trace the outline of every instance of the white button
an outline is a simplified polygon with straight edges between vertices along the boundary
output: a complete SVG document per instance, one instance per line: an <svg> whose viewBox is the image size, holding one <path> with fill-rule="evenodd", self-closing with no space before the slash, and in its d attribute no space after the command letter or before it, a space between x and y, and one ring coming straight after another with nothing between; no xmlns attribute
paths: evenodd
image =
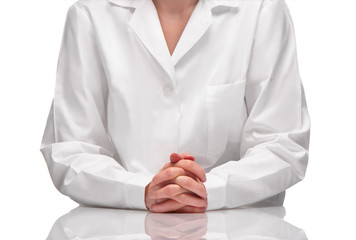
<svg viewBox="0 0 356 240"><path fill-rule="evenodd" d="M164 86L162 90L164 95L166 96L170 96L172 94L173 90L171 86Z"/></svg>

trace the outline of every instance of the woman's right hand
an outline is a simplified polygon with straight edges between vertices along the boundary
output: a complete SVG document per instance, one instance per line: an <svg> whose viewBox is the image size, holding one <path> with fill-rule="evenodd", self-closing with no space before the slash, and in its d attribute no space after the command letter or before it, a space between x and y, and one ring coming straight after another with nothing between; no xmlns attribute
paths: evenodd
<svg viewBox="0 0 356 240"><path fill-rule="evenodd" d="M194 161L194 157L187 153L178 154L173 152L170 157L170 162L164 165L160 172L153 177L151 182L145 187L145 203L148 210L152 212L205 212L207 207L207 193L203 182L206 182L206 175L204 170Z"/></svg>

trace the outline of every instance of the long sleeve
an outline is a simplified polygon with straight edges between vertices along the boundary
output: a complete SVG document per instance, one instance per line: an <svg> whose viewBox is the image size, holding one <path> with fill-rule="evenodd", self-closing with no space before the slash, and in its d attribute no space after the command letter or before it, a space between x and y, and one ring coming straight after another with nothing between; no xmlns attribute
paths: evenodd
<svg viewBox="0 0 356 240"><path fill-rule="evenodd" d="M288 7L283 0L271 0L262 2L250 57L250 62L246 77L245 98L246 110L248 114L241 137L240 154L240 159L234 159L214 168L208 173L206 185L209 203L208 210L224 208L240 207L258 202L281 193L304 178L308 162L308 155L310 131L310 120L303 88L298 68L294 28Z"/></svg>
<svg viewBox="0 0 356 240"><path fill-rule="evenodd" d="M40 150L47 164L50 175L55 186L60 192L80 204L85 205L104 207L145 209L144 198L144 190L151 177L127 171L123 166L113 145L107 130L107 105L108 87L100 56L95 40L95 35L88 15L78 2L70 7L67 13L60 51L57 68L55 91L43 136Z"/></svg>

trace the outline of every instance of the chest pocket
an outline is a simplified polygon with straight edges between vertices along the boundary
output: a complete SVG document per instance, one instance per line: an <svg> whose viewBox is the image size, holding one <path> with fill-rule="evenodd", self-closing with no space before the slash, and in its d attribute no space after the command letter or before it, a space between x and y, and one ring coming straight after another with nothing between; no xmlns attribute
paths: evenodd
<svg viewBox="0 0 356 240"><path fill-rule="evenodd" d="M206 87L205 98L207 113L207 121L208 125L207 132L208 139L207 140L207 150L206 155L209 160L215 162L224 152L228 140L230 127L234 122L232 117L241 112L241 110L244 106L244 97L245 81L238 81L233 83L213 85L209 85Z"/></svg>

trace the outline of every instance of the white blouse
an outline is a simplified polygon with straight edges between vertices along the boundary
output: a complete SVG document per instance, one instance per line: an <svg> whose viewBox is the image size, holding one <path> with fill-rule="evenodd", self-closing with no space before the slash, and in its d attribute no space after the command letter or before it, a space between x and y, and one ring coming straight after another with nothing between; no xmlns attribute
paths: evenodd
<svg viewBox="0 0 356 240"><path fill-rule="evenodd" d="M122 208L145 209L144 196L145 187L169 159L171 153L187 152L194 156L197 162L207 173L208 210L224 208L283 205L285 190L304 178L307 166L310 131L310 121L303 87L298 68L294 28L290 14L284 0L199 0L180 38L172 56L169 52L153 0L77 0L68 10L60 49L54 94L40 148L55 186L62 193L82 205Z"/></svg>

